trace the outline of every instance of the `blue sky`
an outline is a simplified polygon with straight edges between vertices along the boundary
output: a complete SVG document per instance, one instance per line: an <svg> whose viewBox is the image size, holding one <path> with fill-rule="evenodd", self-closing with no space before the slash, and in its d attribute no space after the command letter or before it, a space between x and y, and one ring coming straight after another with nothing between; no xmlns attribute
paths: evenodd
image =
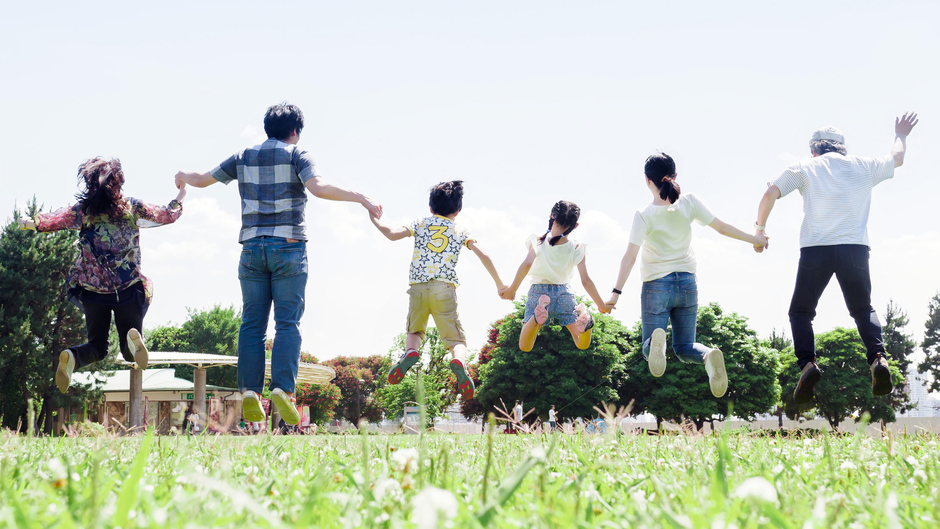
<svg viewBox="0 0 940 529"><path fill-rule="evenodd" d="M389 219L402 223L427 213L427 188L442 180L466 180L465 209L457 219L469 228L509 282L523 257L525 236L544 229L552 203L565 198L582 206L582 223L572 237L589 245L588 267L601 293L610 292L634 213L651 201L642 178L643 159L659 149L676 157L682 191L695 193L722 219L749 230L766 183L791 163L808 156L807 141L813 130L830 124L843 130L851 153L875 157L891 150L894 117L915 109L923 119L909 139L909 157L894 179L875 188L870 223L875 306L881 313L891 297L911 315L909 331L921 337L929 298L940 289L940 237L931 200L940 190L930 163L937 132L940 39L929 20L940 20L940 4L930 2L644 3L482 2L283 2L266 6L245 2L166 2L144 6L121 2L13 4L0 20L0 144L6 153L0 209L5 219L34 195L48 208L66 206L76 191L75 170L83 160L98 155L121 158L127 174L127 194L160 204L176 196L171 180L177 170L209 170L235 151L263 140L261 119L266 106L287 99L303 108L308 122L299 144L312 152L325 179L380 200ZM308 207L310 269L303 347L319 357L384 353L404 326L410 239L392 244L373 229L362 207L311 200ZM187 309L241 303L236 273L239 200L236 187L218 185L190 192L178 224L143 232L144 270L157 284L147 326L184 322ZM801 199L795 195L779 201L770 220L771 249L761 255L704 227L694 231L701 299L745 315L761 335L788 327L787 310L797 265ZM483 344L488 324L510 311L474 255L461 256L460 311L472 350ZM853 325L834 280L820 305L816 331ZM632 276L615 316L630 325L639 318L639 280Z"/></svg>

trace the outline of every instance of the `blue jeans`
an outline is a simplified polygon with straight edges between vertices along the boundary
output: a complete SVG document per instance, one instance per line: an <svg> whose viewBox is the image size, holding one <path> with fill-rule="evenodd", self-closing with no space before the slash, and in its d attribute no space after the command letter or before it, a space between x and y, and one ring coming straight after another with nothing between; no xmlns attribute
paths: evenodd
<svg viewBox="0 0 940 529"><path fill-rule="evenodd" d="M242 321L239 332L238 351L238 386L243 391L250 390L261 394L265 373L265 340L272 303L274 307L275 333L271 358L271 389L279 388L288 393L294 393L299 362L301 341L299 323L305 309L305 290L308 273L308 266L305 241L291 242L279 237L260 236L243 242L238 272L243 298Z"/></svg>
<svg viewBox="0 0 940 529"><path fill-rule="evenodd" d="M695 274L683 272L674 272L662 278L643 283L641 299L643 334L643 356L648 359L650 346L650 338L654 330L658 328L665 330L670 320L672 324L673 348L679 360L684 363L703 364L703 357L711 349L695 341L697 312L697 290Z"/></svg>

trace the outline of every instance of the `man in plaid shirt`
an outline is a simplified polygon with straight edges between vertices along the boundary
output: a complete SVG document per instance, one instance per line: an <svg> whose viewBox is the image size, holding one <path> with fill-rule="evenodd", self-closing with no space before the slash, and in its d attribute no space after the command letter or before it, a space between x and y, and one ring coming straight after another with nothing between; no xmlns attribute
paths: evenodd
<svg viewBox="0 0 940 529"><path fill-rule="evenodd" d="M242 222L239 241L243 246L239 266L239 277L243 298L242 320L238 342L238 384L242 392L244 418L257 423L266 419L259 398L263 388L265 365L265 338L272 302L276 327L271 362L271 398L286 424L298 424L300 417L292 402L299 362L301 340L299 322L304 311L308 269L305 226L306 191L321 199L358 202L377 218L382 214L382 207L366 196L324 182L316 172L312 156L297 146L305 121L299 107L284 103L269 107L264 118L264 126L268 139L259 145L245 149L231 156L210 172L200 173L178 172L175 179L178 187L183 183L199 188L219 182L226 184L237 180L241 200Z"/></svg>

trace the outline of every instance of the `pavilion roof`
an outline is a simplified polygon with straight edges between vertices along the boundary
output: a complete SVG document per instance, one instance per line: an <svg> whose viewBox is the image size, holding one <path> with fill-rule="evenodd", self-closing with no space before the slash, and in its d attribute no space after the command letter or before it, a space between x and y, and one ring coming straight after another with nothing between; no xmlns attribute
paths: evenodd
<svg viewBox="0 0 940 529"><path fill-rule="evenodd" d="M225 365L237 365L238 357L233 356L197 353L175 352L161 352L151 351L149 355L148 365L188 365L198 368L207 368ZM298 372L297 383L327 384L337 375L331 367L318 364L300 362ZM271 378L271 359L265 359L265 376ZM127 362L122 359L120 364L128 366L136 365L131 362Z"/></svg>

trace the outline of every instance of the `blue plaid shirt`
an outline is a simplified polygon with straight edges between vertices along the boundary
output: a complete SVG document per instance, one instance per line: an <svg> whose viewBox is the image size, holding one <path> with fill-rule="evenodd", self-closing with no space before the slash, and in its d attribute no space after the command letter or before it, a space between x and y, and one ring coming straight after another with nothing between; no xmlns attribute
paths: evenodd
<svg viewBox="0 0 940 529"><path fill-rule="evenodd" d="M312 157L306 150L270 137L261 144L244 150L231 156L211 171L211 177L225 185L237 179L241 198L242 226L239 237L239 243L261 236L270 236L306 240L305 229L305 210L307 199L304 183L317 175Z"/></svg>

